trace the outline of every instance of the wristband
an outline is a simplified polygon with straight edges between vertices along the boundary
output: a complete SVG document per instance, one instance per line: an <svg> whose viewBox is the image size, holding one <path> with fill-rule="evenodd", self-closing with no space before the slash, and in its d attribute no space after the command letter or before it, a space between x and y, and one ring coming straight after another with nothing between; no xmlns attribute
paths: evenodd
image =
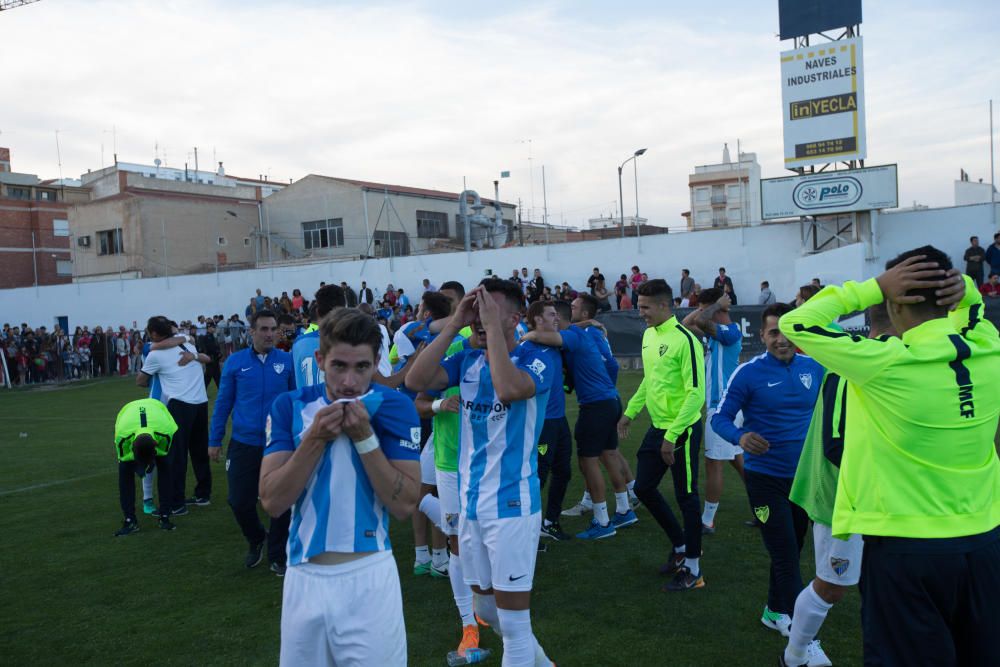
<svg viewBox="0 0 1000 667"><path fill-rule="evenodd" d="M436 414L441 412L444 399L437 399L432 402L432 411Z"/></svg>
<svg viewBox="0 0 1000 667"><path fill-rule="evenodd" d="M354 446L358 453L362 455L371 452L379 447L379 442L377 437L373 434L361 441L354 441Z"/></svg>

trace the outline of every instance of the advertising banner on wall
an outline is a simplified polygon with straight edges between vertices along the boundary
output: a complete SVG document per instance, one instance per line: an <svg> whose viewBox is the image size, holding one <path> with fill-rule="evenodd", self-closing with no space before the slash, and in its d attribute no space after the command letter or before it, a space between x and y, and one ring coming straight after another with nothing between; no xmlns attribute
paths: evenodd
<svg viewBox="0 0 1000 667"><path fill-rule="evenodd" d="M784 167L791 169L815 164L866 159L862 52L862 39L857 37L781 52L782 99L784 142Z"/></svg>
<svg viewBox="0 0 1000 667"><path fill-rule="evenodd" d="M897 168L895 164L861 169L854 169L761 180L762 219L767 219L822 215L898 207Z"/></svg>

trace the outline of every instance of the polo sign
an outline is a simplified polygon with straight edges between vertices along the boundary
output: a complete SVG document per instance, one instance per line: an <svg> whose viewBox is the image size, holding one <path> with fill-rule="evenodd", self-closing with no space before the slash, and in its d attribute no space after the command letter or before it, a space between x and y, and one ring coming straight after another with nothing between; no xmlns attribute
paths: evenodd
<svg viewBox="0 0 1000 667"><path fill-rule="evenodd" d="M898 207L897 171L896 164L875 167L827 172L761 180L762 219L767 219L822 215Z"/></svg>

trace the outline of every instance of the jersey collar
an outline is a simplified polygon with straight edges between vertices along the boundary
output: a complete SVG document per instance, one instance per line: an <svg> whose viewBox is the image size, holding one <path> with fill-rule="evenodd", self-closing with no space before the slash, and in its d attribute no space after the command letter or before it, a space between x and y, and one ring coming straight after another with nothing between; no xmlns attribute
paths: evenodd
<svg viewBox="0 0 1000 667"><path fill-rule="evenodd" d="M903 333L901 337L904 344L909 345L933 339L940 339L948 336L957 334L953 324L948 318L936 318L923 323Z"/></svg>
<svg viewBox="0 0 1000 667"><path fill-rule="evenodd" d="M677 327L677 319L675 315L672 315L670 318L654 328L658 333L662 333L666 331Z"/></svg>

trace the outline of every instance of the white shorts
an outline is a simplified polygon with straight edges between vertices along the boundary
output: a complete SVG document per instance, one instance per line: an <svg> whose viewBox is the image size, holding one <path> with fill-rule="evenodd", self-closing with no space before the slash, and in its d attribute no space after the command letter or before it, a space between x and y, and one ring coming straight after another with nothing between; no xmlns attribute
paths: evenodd
<svg viewBox="0 0 1000 667"><path fill-rule="evenodd" d="M433 432L428 438L424 447L421 451L420 456L421 482L426 485L432 486L436 485L436 478L435 457L433 437Z"/></svg>
<svg viewBox="0 0 1000 667"><path fill-rule="evenodd" d="M493 588L500 591L517 592L531 591L541 526L541 511L527 516L498 519L470 520L463 513L459 519L460 561L463 569L465 583L485 589Z"/></svg>
<svg viewBox="0 0 1000 667"><path fill-rule="evenodd" d="M733 445L715 432L712 428L711 423L712 417L717 411L714 407L707 410L706 428L704 432L705 441L704 448L705 457L709 459L716 460L729 461L734 460L736 456L743 454L743 448ZM743 422L743 417L742 412L738 412L733 422L738 426L742 426Z"/></svg>
<svg viewBox="0 0 1000 667"><path fill-rule="evenodd" d="M458 473L436 470L436 481L441 510L441 518L440 523L446 534L454 536L459 534L459 517L461 510L461 506L458 482Z"/></svg>
<svg viewBox="0 0 1000 667"><path fill-rule="evenodd" d="M284 577L281 621L280 666L287 667L390 665L407 665L407 647L398 570L391 551L385 551L341 565L319 565L307 563L289 566Z"/></svg>
<svg viewBox="0 0 1000 667"><path fill-rule="evenodd" d="M816 577L831 584L846 586L852 586L858 583L862 566L863 540L861 535L853 533L847 541L834 538L830 527L819 523L813 523L813 532L816 568Z"/></svg>

